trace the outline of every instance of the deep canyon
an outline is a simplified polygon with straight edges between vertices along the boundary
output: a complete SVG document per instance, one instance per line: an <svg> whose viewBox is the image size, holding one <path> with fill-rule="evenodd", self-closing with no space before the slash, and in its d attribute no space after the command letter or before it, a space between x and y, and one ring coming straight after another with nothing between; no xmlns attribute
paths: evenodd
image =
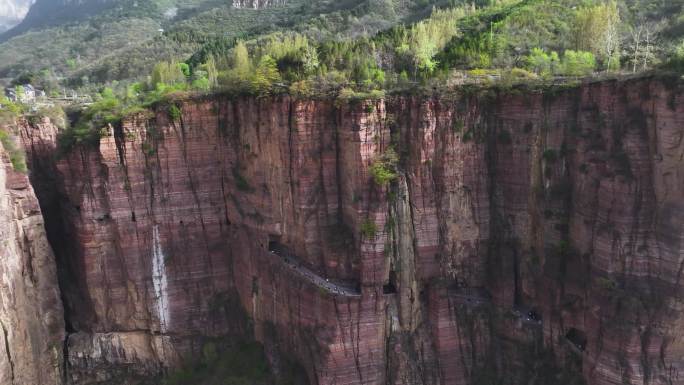
<svg viewBox="0 0 684 385"><path fill-rule="evenodd" d="M684 308L681 283L684 254L684 84L678 77L647 77L600 81L569 87L490 89L463 88L433 95L393 95L378 101L301 100L288 96L253 98L217 94L176 101L181 117L174 117L165 105L129 117L108 129L97 144L59 148L58 129L48 118L18 121L19 133L29 164L29 175L13 171L6 153L0 168L0 233L3 263L0 267L0 383L15 385L66 384L131 384L163 375L198 356L207 343L249 337L261 342L274 371L286 360L293 360L306 372L309 384L684 384ZM372 165L397 153L397 175L388 185L374 182Z"/></svg>

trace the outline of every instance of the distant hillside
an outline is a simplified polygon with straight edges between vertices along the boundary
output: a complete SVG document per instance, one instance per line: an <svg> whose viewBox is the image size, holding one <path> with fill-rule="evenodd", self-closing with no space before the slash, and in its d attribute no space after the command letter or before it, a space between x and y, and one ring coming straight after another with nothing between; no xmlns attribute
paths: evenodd
<svg viewBox="0 0 684 385"><path fill-rule="evenodd" d="M3 41L34 28L58 25L67 22L71 22L81 20L97 13L116 4L118 0L22 0L27 3L35 1L23 20L15 27L0 36L0 41ZM0 6L2 1L17 2L21 2L21 0L0 0Z"/></svg>
<svg viewBox="0 0 684 385"><path fill-rule="evenodd" d="M598 71L633 71L654 68L676 56L684 69L684 10L681 3L661 0L627 0L616 2L600 0L37 0L22 23L0 37L0 79L32 82L46 89L59 91L64 86L90 92L100 90L102 85L146 80L154 66L160 62L185 61L192 65L200 64L210 56L223 57L232 49L237 39L255 42L274 33L296 33L315 43L358 39L355 47L370 64L393 75L414 78L446 74L453 69L497 70L525 69L537 72L562 74L558 66L567 50L571 67L574 56L597 61L587 68ZM425 39L415 46L417 51L408 53L403 30L390 31L398 24L409 24L430 16L434 8L454 8L465 4L472 5L476 11L461 19L441 21L437 32L429 31L416 35ZM335 67L345 62L346 70L353 67L349 58L343 56L332 61ZM366 47L366 40L372 38L380 31L389 31L389 35L376 38L373 47ZM610 46L599 43L609 31L611 38ZM443 32L438 43L430 36Z"/></svg>
<svg viewBox="0 0 684 385"><path fill-rule="evenodd" d="M185 60L206 45L228 46L236 38L249 39L276 31L303 30L314 39L323 39L368 36L402 22L421 18L429 15L433 6L447 4L447 0L340 0L313 0L243 1L219 0L108 0L81 0L77 2L62 0L38 0L22 24L2 36L6 41L0 43L0 78L10 79L29 74L39 74L47 84L68 84L73 87L92 87L115 80L144 79L157 62L165 60Z"/></svg>
<svg viewBox="0 0 684 385"><path fill-rule="evenodd" d="M34 0L0 0L0 34L20 23L27 13Z"/></svg>

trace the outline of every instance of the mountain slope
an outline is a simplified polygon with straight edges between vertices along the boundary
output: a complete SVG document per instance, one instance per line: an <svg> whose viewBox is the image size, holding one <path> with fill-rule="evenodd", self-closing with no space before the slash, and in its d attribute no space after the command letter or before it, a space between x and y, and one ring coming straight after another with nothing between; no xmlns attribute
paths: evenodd
<svg viewBox="0 0 684 385"><path fill-rule="evenodd" d="M81 20L97 13L116 4L118 0L33 0L36 2L30 8L24 19L15 27L0 36L0 41L19 35L31 29L53 25L58 25L65 22L71 22Z"/></svg>
<svg viewBox="0 0 684 385"><path fill-rule="evenodd" d="M0 34L20 23L29 11L29 7L32 5L34 0L0 0Z"/></svg>
<svg viewBox="0 0 684 385"><path fill-rule="evenodd" d="M167 60L185 60L204 45L218 40L228 42L236 38L249 38L279 30L306 29L319 38L346 37L372 34L407 19L428 15L435 1L411 1L397 2L369 0L349 0L341 2L292 0L262 9L237 9L228 1L206 0L181 1L177 0L140 2L126 0L101 2L97 1L66 5L53 13L71 18L56 18L49 23L30 14L22 24L3 36L7 41L0 43L0 78L11 79L26 73L46 72L49 77L78 86L87 86L115 80L141 79L145 77L157 62ZM37 3L34 8L55 9L56 2Z"/></svg>

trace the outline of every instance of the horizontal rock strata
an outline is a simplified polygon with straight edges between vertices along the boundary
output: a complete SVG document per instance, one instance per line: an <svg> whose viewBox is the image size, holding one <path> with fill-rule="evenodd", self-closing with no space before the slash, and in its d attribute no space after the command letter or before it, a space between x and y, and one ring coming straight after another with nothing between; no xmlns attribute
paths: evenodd
<svg viewBox="0 0 684 385"><path fill-rule="evenodd" d="M175 121L164 107L126 119L92 147L75 147L54 161L56 129L47 121L24 129L23 137L31 157L34 180L61 265L68 323L76 334L69 338L68 361L73 373L86 373L84 368L128 365L133 358L137 374L157 375L201 350L203 338L242 332L235 308L244 308L253 323L256 339L299 360L314 384L454 384L496 383L684 384L684 349L680 279L684 245L684 103L679 80L646 78L586 84L569 88L461 91L441 96L394 96L386 100L343 103L295 100L288 97L259 99L216 96L176 102L183 114ZM398 156L396 178L383 187L373 182L373 165L388 157L391 148ZM315 279L297 273L268 249L271 243L282 244ZM355 283L361 296L344 295L330 290L321 280ZM122 359L117 351L135 352Z"/></svg>

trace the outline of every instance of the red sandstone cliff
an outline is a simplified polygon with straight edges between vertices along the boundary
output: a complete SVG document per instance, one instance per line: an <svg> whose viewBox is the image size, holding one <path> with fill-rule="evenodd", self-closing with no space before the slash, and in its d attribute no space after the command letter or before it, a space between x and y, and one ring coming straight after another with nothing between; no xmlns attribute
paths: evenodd
<svg viewBox="0 0 684 385"><path fill-rule="evenodd" d="M389 100L338 105L334 102L216 97L179 102L183 117L173 122L163 106L151 114L132 117L103 137L96 148L78 147L54 161L56 129L47 122L25 128L23 136L31 155L33 178L59 262L70 334L67 345L69 378L76 383L114 382L132 376L154 376L198 353L205 338L245 332L239 308L252 317L255 337L264 342L276 363L279 351L295 358L304 365L313 384L440 384L521 383L684 384L684 349L680 279L684 248L684 96L679 81L644 79L587 84L567 90L458 93L436 97L394 97ZM368 167L391 146L400 154L399 177L385 188L373 184ZM277 244L288 252L269 252Z"/></svg>
<svg viewBox="0 0 684 385"><path fill-rule="evenodd" d="M47 239L40 209L27 175L14 170L7 153L0 143L0 383L8 385L40 385L63 384L63 344L65 332L62 306L57 279L54 256Z"/></svg>

